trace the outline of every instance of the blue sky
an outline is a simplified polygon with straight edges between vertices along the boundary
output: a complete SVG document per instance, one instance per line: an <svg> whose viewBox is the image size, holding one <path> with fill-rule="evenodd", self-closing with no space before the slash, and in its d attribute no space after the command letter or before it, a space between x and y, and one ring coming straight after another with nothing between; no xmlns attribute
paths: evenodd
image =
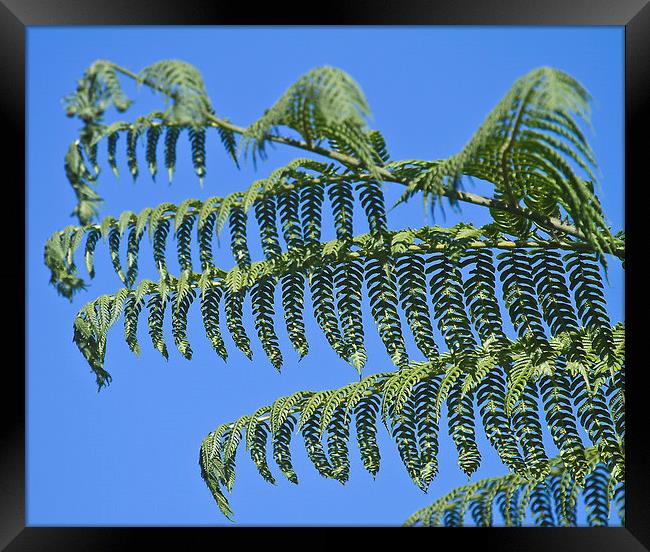
<svg viewBox="0 0 650 552"><path fill-rule="evenodd" d="M75 221L70 217L75 201L63 171L63 158L80 122L66 118L60 98L73 91L85 68L97 59L108 59L136 71L161 59L180 59L195 65L203 74L217 114L244 126L257 119L302 73L325 63L344 69L361 84L373 112L371 126L382 131L393 159L436 159L458 152L517 78L542 64L562 69L577 78L593 94L593 133L588 134L601 170L601 199L613 229L623 229L624 27L555 28L461 27L330 28L34 27L28 29L27 336L27 523L33 525L227 525L199 475L198 452L201 439L214 428L297 390L337 388L356 379L356 371L338 359L308 316L309 355L299 364L284 337L281 342L286 361L281 375L270 365L254 337L254 362L250 362L227 341L231 355L226 365L215 355L205 338L196 306L191 309L189 332L195 359L188 363L171 347L168 363L152 347L141 327L141 357L132 356L122 338L121 323L110 333L106 365L113 377L112 386L97 393L94 377L72 341L72 320L84 303L122 286L112 270L106 247L98 246L96 280L70 304L48 285L49 272L43 263L43 245L51 233ZM401 524L410 514L467 480L456 464L456 450L441 426L440 473L425 496L409 479L392 442L380 427L382 466L375 482L362 468L355 443L351 444L352 473L346 486L320 477L306 459L300 435L295 438L293 453L300 484L296 487L280 477L274 487L263 481L242 449L238 456L238 474L231 503L239 524ZM105 199L102 216L193 197L200 199L246 189L250 183L305 152L276 147L256 169L249 162L238 171L227 158L214 134L208 142L206 182L202 190L193 173L187 146L180 146L177 171L171 187L162 174L154 183L141 164L141 177L133 184L121 152L122 177L115 181L102 150L99 192ZM611 262L607 295L612 321L623 320L623 279L619 263ZM419 199L388 214L391 228L419 227L427 222ZM160 97L126 83L126 90L136 103L122 118L130 120L163 104ZM370 320L367 326L369 359L365 374L392 369ZM488 213L468 205L459 216L449 210L434 223L448 226L465 219L480 225L489 221ZM471 480L506 472L482 436L483 465ZM141 277L154 277L151 256L143 246ZM228 249L225 244L217 257L228 268ZM399 195L387 185L388 205Z"/></svg>

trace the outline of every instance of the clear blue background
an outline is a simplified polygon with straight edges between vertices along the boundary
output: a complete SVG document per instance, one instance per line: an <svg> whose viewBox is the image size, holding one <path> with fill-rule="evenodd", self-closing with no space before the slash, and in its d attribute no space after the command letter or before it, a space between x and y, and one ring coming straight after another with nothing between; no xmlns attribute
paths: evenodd
<svg viewBox="0 0 650 552"><path fill-rule="evenodd" d="M64 116L60 98L73 91L85 68L98 58L109 59L135 71L162 59L179 58L195 65L203 74L217 113L243 126L257 119L300 74L324 63L345 69L362 85L374 113L371 125L384 133L393 159L437 159L457 152L516 79L537 66L550 65L570 73L585 85L595 98L591 139L602 172L601 197L613 229L623 228L623 96L624 28L469 28L465 27L341 28L110 28L28 28L28 157L27 228L28 235L27 520L29 525L230 524L218 511L199 473L198 452L201 439L214 428L297 390L336 388L356 379L356 373L331 352L306 308L311 354L299 364L286 340L281 318L277 320L286 364L280 376L269 364L249 323L255 355L251 363L226 338L231 357L226 365L212 352L201 327L198 304L190 310L190 339L195 352L192 363L181 358L169 337L170 359L167 363L151 346L143 321L140 330L142 354L139 360L127 350L120 321L110 334L106 366L114 377L112 385L98 394L93 376L72 341L72 320L84 302L122 287L111 267L105 245L98 244L96 280L70 304L48 285L49 273L43 263L43 245L51 233L75 221L70 216L75 200L63 172L63 157L81 124ZM300 435L295 438L293 454L301 485L293 486L275 469L279 483L273 487L262 480L242 447L238 456L238 476L231 502L239 524L399 524L414 511L467 480L456 464L456 452L442 425L440 472L426 496L410 481L393 445L381 427L382 467L375 482L361 467L355 442L351 443L352 474L346 486L320 477L307 460ZM155 183L148 175L141 147L141 176L134 185L125 164L122 138L119 156L122 178L116 181L106 163L105 149L100 150L103 171L98 190L105 199L102 216L193 197L201 199L242 189L303 152L278 146L256 170L249 162L239 172L226 157L214 132L208 140L208 173L203 190L194 175L184 139L174 183L169 187L163 170ZM612 321L623 320L623 284L619 263L612 262L607 293ZM420 226L427 222L419 198L389 214L390 227ZM124 83L136 103L122 118L130 120L162 105L161 97ZM365 374L392 368L368 317L369 360ZM479 429L484 463L472 479L506 473ZM447 209L447 219L436 218L435 223L449 225L468 218L479 224L489 221L486 211L467 205L460 216ZM156 276L145 238L139 278ZM217 258L224 268L231 265L226 237ZM388 204L398 194L387 184ZM354 231L365 232L362 220Z"/></svg>

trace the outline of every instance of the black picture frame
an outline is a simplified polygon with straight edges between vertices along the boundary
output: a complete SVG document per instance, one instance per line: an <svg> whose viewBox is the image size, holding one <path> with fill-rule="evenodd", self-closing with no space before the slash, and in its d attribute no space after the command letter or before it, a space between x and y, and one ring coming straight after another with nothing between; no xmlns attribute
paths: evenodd
<svg viewBox="0 0 650 552"><path fill-rule="evenodd" d="M650 7L647 0L494 0L398 1L372 0L352 2L329 1L316 18L302 16L295 20L281 13L275 3L246 6L239 2L239 9L216 2L123 0L103 1L77 0L0 0L0 114L6 143L1 149L3 173L10 169L14 177L5 180L5 194L12 190L17 194L15 205L27 200L20 183L25 182L25 27L47 25L212 25L236 24L369 25L625 25L625 173L635 195L642 189L647 145L643 130L647 127L650 83ZM648 448L644 388L641 381L642 367L639 363L627 373L626 398L628 444L626 448L626 528L493 528L486 534L474 531L455 531L455 546L479 537L482 546L502 551L511 550L541 551L552 550L627 551L650 550L650 480L647 469ZM2 436L0 447L0 547L12 552L26 550L115 550L124 546L152 545L151 530L128 528L58 527L25 527L25 376L12 361L3 367ZM630 271L638 273L636 249L637 245L635 206L626 200L627 239L629 250L627 254L625 284L635 290ZM626 295L626 318L633 318L627 354L635 358L638 342L634 338L634 329L640 308L627 299L636 295L629 291ZM25 282L3 266L3 282L13 285L11 295L19 298L15 285L25 291ZM20 336L7 335L5 352L20 342ZM24 246L13 258L27 260ZM10 241L20 249L20 236ZM20 333L20 324L12 323L15 332ZM25 362L27 366L25 335L23 331Z"/></svg>

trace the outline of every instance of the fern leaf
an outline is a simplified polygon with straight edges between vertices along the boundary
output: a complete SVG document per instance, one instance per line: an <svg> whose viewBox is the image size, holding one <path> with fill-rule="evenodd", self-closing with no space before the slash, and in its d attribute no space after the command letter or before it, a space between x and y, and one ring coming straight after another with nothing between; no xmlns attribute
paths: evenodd
<svg viewBox="0 0 650 552"><path fill-rule="evenodd" d="M402 332L399 315L397 308L398 297L393 263L387 259L369 259L366 264L366 283L369 295L371 312L387 352L396 366L403 367L408 364L408 358Z"/></svg>
<svg viewBox="0 0 650 552"><path fill-rule="evenodd" d="M360 374L367 360L367 355L364 343L364 333L361 307L363 268L361 262L352 262L338 265L335 269L334 278L336 284L337 304L342 329L347 349L345 356Z"/></svg>
<svg viewBox="0 0 650 552"><path fill-rule="evenodd" d="M433 337L433 329L428 310L424 259L419 255L404 255L396 260L396 271L398 283L399 295L401 299L401 306L405 313L408 324L417 346L427 359L431 360L438 356L438 348Z"/></svg>
<svg viewBox="0 0 650 552"><path fill-rule="evenodd" d="M225 299L225 308L226 324L236 346L242 352L250 359L252 359L252 351L250 347L250 339L247 335L243 322L243 306L245 295L245 291L232 291L226 286Z"/></svg>
<svg viewBox="0 0 650 552"><path fill-rule="evenodd" d="M270 277L266 277L255 283L251 289L251 294L253 314L255 319L255 326L264 351L276 370L280 371L283 361L282 354L280 350L278 338L275 332L273 319L274 311L274 282Z"/></svg>

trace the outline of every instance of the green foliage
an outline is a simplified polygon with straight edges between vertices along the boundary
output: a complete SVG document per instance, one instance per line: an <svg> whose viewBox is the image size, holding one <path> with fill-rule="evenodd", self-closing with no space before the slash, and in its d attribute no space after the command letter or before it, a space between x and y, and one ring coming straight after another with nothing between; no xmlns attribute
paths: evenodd
<svg viewBox="0 0 650 552"><path fill-rule="evenodd" d="M517 81L486 119L461 152L414 175L402 199L420 191L433 200L447 191L453 198L463 176L475 177L492 183L495 187L495 197L515 208L514 212L500 211L494 219L502 229L523 237L530 231L530 224L526 224L519 211L526 208L540 215L559 217L565 212L584 237L598 252L610 249L612 238L593 190L595 158L575 118L587 121L589 117L589 94L575 79L560 70L544 67L532 71ZM574 170L574 166L579 168L583 176Z"/></svg>
<svg viewBox="0 0 650 552"><path fill-rule="evenodd" d="M470 519L476 526L493 526L495 510L500 514L504 525L517 527L525 524L528 516L532 516L536 525L550 527L576 526L576 506L578 498L581 494L587 513L588 526L608 526L611 515L611 509L617 497L622 496L623 482L611 474L601 460L595 447L585 449L585 465L588 473L582 484L573 479L566 466L559 457L551 461L549 474L541 478L529 480L515 473L500 477L487 478L457 489L437 500L431 505L416 512L406 520L405 526L464 526ZM624 525L624 511L618 508L619 522Z"/></svg>
<svg viewBox="0 0 650 552"><path fill-rule="evenodd" d="M280 371L286 354L280 347L279 318L299 359L309 356L304 317L309 295L316 323L335 353L353 367L352 382L336 390L297 392L212 431L202 442L199 461L202 476L223 514L233 517L225 492L234 489L237 450L243 443L262 478L275 484L267 453L290 483L298 483L291 456L293 434L301 433L309 459L321 476L346 483L350 476L350 434L353 427L363 466L374 478L379 472L378 420L384 424L413 483L425 492L437 474L441 415L457 451L457 462L470 481L412 516L406 525L463 525L469 516L477 525L493 525L496 506L506 525L522 525L529 510L536 525L575 525L578 494L583 493L589 525L606 525L612 503L623 520L624 444L624 325L609 320L602 281L608 254L624 260L624 233L612 234L596 196L596 162L581 127L589 115L589 94L572 76L552 68L535 69L515 83L460 152L444 160L391 160L382 134L366 126L370 110L361 88L345 71L330 67L317 68L300 77L260 118L245 129L217 116L199 70L184 62L167 59L133 73L105 60L93 63L65 102L67 115L79 117L84 125L65 156L65 172L78 201L74 213L80 222L53 233L45 244L44 259L57 292L70 300L88 285L80 276L76 260L82 249L87 276L94 278L97 243L104 243L122 288L85 304L75 317L73 338L102 388L112 380L104 365L109 331L123 317L125 342L139 355L139 321L146 311L146 327L153 347L168 359L165 326L169 323L176 350L189 361L193 354L187 320L192 304L198 303L206 337L224 362L229 356L222 333L228 331L237 349L251 360L252 349L244 318L244 305L250 300L255 332L270 363ZM323 156L325 162L301 156L240 192L155 207L98 219L99 150L105 144L108 162L116 176L124 163L135 181L143 163L153 179L163 165L171 182L176 168L178 140L188 139L195 174L203 186L212 131L236 166L248 153L265 160L267 145L280 143ZM405 186L400 203L420 193L431 207L446 197L455 207L465 201L488 208L492 221L481 228L465 223L450 227L389 230L383 187L387 184ZM122 91L120 75L163 94L166 108L128 121L102 122L108 107L124 113L132 103ZM476 432L481 429L510 473L505 476L470 482L482 462ZM374 326L396 371L361 376L368 360L366 341L369 325ZM231 267L216 267L212 242L227 228L233 260ZM139 247L146 232L158 281L137 278L143 263ZM461 190L467 176L492 183L493 196L481 197ZM335 240L322 242L322 226L334 226ZM181 273L170 273L171 240ZM263 258L255 259L251 242L258 234ZM545 426L559 455L544 445ZM364 318L363 297L367 297L371 315ZM369 232L358 234L361 218ZM248 227L253 215L259 232ZM510 325L517 338L506 337Z"/></svg>
<svg viewBox="0 0 650 552"><path fill-rule="evenodd" d="M389 356L398 367L407 365L409 358L403 336L400 313L403 308L412 336L429 358L436 358L443 345L452 351L467 372L476 370L476 360L470 352L479 341L504 339L503 331L488 333L485 324L498 325L499 319L486 322L485 309L501 313L493 290L490 303L482 301L477 293L475 273L466 279L459 267L471 265L482 252L491 247L515 251L521 257L537 247L537 242L513 242L491 233L489 228L472 228L465 224L446 229L435 227L383 233L385 242L379 242L370 234L298 247L282 253L278 243L269 246L269 230L260 234L267 247L267 260L252 262L246 243L245 213L241 207L231 205L230 216L231 245L237 264L228 272L211 265L211 251L199 248L206 269L202 273L191 272L189 223L197 214L191 215L189 205L202 209L199 201L189 200L180 207L165 203L152 211L149 233L152 239L154 260L169 296L177 292L180 282L195 291L210 282L211 289L226 290L226 325L239 349L250 357L250 350L241 319L241 305L250 295L258 336L267 355L277 370L282 366L274 315L276 309L282 310L290 340L301 358L307 354L308 348L303 319L306 280L310 282L314 312L324 335L335 351L360 372L366 361L365 334L361 302L364 282L369 297L372 317ZM497 266L483 255L481 268L489 277L480 285L485 286L499 274L504 281L503 298L513 324L527 345L515 370L527 370L530 353L541 363L552 358L552 352L547 348L543 314L556 306L556 294L535 294L533 280L542 276L546 266L543 257L536 265L526 264L524 269L505 261ZM177 224L178 261L183 270L180 280L168 273L165 252L172 214ZM78 228L52 238L47 252L62 244L55 252L73 259L72 249L79 240L69 239ZM394 276L400 263L416 262L419 269L412 282ZM558 313L557 322L575 332L576 312L571 308ZM119 241L111 251L114 267L123 284L127 282L119 262ZM103 226L108 237L118 236L118 222L111 216ZM598 270L589 273L591 293L602 292ZM178 315L183 326L191 300L186 297L185 308L172 314L172 328ZM602 326L602 352L612 346L608 326ZM112 302L121 293L134 294L133 288L127 287L103 300ZM206 325L208 337L218 330L212 317ZM135 266L137 240L130 249L131 271ZM277 283L281 289L282 303L276 306L274 290ZM583 286L575 289L575 303L581 305ZM73 273L63 271L59 286L63 286ZM429 290L423 285L424 273L431 273ZM103 367L103 358L93 359L93 365ZM84 230L93 239L95 226ZM429 304L440 333L435 332ZM109 326L96 338L105 340ZM59 251L68 241L70 245L64 255ZM50 262L54 271L62 265ZM581 253L569 257L581 259ZM561 247L575 247L572 242ZM480 303L480 308L466 308Z"/></svg>
<svg viewBox="0 0 650 552"><path fill-rule="evenodd" d="M326 139L335 150L359 158L367 167L373 166L376 159L374 152L377 144L367 132L365 118L370 112L366 99L357 83L345 72L336 68L326 66L312 70L299 78L262 117L249 126L243 136L245 152L252 146L252 154L265 157L265 147L271 134L277 133L278 127L285 126L297 132L309 146L317 146Z"/></svg>
<svg viewBox="0 0 650 552"><path fill-rule="evenodd" d="M604 448L593 418L574 411L570 406L589 403L597 408L597 396L607 390L620 392L624 367L623 324L610 329L619 337L618 346L608 354L617 360L612 372L596 381L590 374L593 364L601 360L592 352L599 332L582 329L577 334L560 334L546 343L557 359L553 364L536 365L523 376L512 369L513 360L525 346L524 339L482 345L473 352L480 369L468 373L452 353L443 353L435 361L414 363L395 372L374 374L340 389L321 392L303 391L280 399L271 407L258 409L259 424L269 419L266 413L282 406L283 417L299 417L299 424L284 428L271 417L270 436L276 461L281 471L286 474L286 453L278 458L276 449L288 450L292 430L301 431L309 458L322 476L345 483L349 476L349 425L354 418L360 455L365 469L374 477L379 471L380 457L376 436L378 419L382 421L394 441L406 470L413 482L425 491L437 473L441 406L446 403L449 432L458 449L458 465L468 476L480 466L481 458L474 429L474 404L479 406L484 430L502 460L514 473L507 479L517 485L538 483L550 476L558 462L576 486L589 488L594 467L592 452L597 450L597 456L616 482L623 481L623 436L610 427L612 441ZM558 460L549 461L541 436L540 409L560 453ZM577 342L591 345L589 361L569 368L566 360ZM268 463L259 460L267 452L264 445L255 449L255 462L262 476L270 482ZM203 447L211 447L214 436L242 424L238 421L221 426L204 440ZM224 458L202 455L208 461L200 466L206 474L223 463ZM587 446L578 433L578 426L587 432L591 443ZM503 403L512 393L518 397L509 409ZM216 487L211 492L221 494L221 500L227 503L222 487ZM589 387L576 385L586 376ZM297 482L297 477L291 468L291 481ZM254 440L255 434L247 435L246 442ZM258 432L257 426L251 425L249 431ZM530 433L535 426L539 435Z"/></svg>

